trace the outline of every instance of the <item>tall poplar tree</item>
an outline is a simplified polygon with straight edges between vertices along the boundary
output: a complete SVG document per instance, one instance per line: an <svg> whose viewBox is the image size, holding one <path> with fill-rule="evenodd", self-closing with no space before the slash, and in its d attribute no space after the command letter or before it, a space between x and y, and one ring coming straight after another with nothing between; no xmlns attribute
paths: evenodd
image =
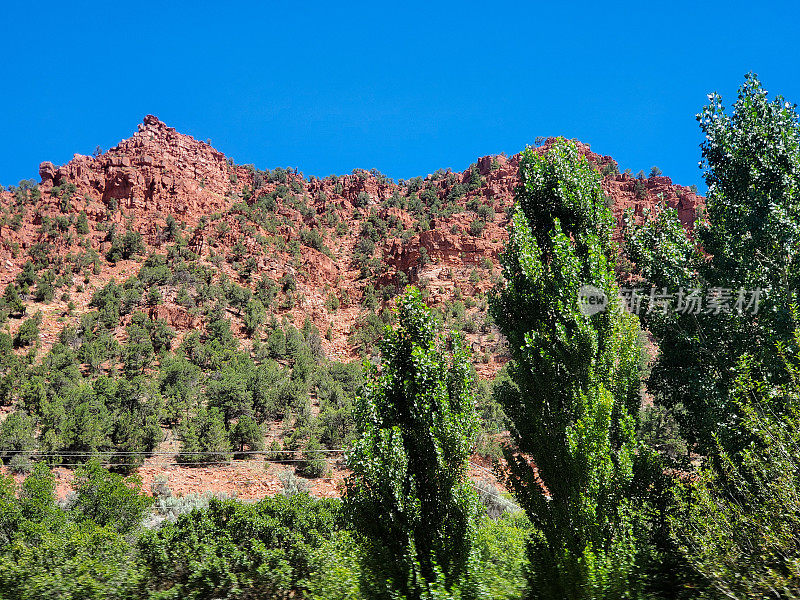
<svg viewBox="0 0 800 600"><path fill-rule="evenodd" d="M637 318L624 310L615 281L616 248L612 240L613 218L601 188L599 174L573 143L561 139L543 153L528 147L522 154L519 169L521 183L516 192L516 208L510 226L510 238L502 260L504 280L492 296L491 311L508 344L512 360L508 369L511 381L500 385L496 393L512 424L513 445L505 451L510 473L507 481L536 528L530 547L530 596L534 598L621 598L633 593L636 550L632 518L636 510L629 499L635 455L635 427L640 401L640 332ZM579 302L581 295L605 302L603 310L593 312Z"/></svg>

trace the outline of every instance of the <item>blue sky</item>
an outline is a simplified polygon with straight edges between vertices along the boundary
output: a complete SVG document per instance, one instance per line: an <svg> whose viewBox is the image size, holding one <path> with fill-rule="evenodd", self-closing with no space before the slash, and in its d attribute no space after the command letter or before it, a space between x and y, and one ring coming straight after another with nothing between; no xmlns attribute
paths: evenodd
<svg viewBox="0 0 800 600"><path fill-rule="evenodd" d="M239 163L253 163L258 167L297 166L307 175L325 175L375 167L395 179L423 175L442 167L463 170L481 154L517 152L538 136L559 135L581 139L635 171L657 165L678 183L702 185L698 162L701 137L694 117L713 90L730 102L746 71L757 71L768 90L800 103L800 5L796 2L574 2L566 3L373 3L139 2L133 3L3 2L0 8L0 77L0 184L15 184L22 178L37 178L40 161L67 162L74 153L90 154L98 144L106 149L132 133L145 114L152 113L179 130L210 142Z"/></svg>

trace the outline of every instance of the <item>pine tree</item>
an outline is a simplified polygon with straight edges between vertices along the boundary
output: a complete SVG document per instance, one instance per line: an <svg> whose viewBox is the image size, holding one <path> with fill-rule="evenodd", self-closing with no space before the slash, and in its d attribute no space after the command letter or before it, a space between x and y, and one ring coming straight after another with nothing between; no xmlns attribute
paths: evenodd
<svg viewBox="0 0 800 600"><path fill-rule="evenodd" d="M87 235L89 232L89 227L87 215L85 211L81 211L78 215L75 225L76 232L80 235Z"/></svg>
<svg viewBox="0 0 800 600"><path fill-rule="evenodd" d="M6 287L3 298L4 304L10 315L16 317L22 316L25 311L25 306L20 297L16 287L13 283L9 283Z"/></svg>
<svg viewBox="0 0 800 600"><path fill-rule="evenodd" d="M181 453L178 457L178 461L190 463L219 462L226 461L231 448L222 413L218 408L207 408L201 407L195 416L183 422L180 427L179 433L181 440Z"/></svg>
<svg viewBox="0 0 800 600"><path fill-rule="evenodd" d="M238 451L243 452L247 449L251 451L259 451L263 449L264 445L264 435L255 420L251 416L243 415L233 427L230 434L231 443Z"/></svg>

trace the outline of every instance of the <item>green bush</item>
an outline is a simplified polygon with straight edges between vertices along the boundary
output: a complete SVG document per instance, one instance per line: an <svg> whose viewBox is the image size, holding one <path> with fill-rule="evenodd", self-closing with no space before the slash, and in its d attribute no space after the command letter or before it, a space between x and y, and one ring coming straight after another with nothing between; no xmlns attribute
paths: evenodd
<svg viewBox="0 0 800 600"><path fill-rule="evenodd" d="M34 419L23 411L18 410L9 414L0 426L0 455L6 463L16 457L23 457L28 455L36 449L36 432Z"/></svg>
<svg viewBox="0 0 800 600"><path fill-rule="evenodd" d="M181 354L174 356L167 355L162 362L160 368L160 375L158 381L158 388L165 400L165 410L163 416L166 422L174 424L188 415L190 410L194 408L196 400L199 394L199 386L202 374L200 368L188 360Z"/></svg>
<svg viewBox="0 0 800 600"><path fill-rule="evenodd" d="M231 428L230 438L231 442L235 449L241 452L248 451L261 451L264 447L264 436L261 429L253 418L246 414L238 419L237 423Z"/></svg>
<svg viewBox="0 0 800 600"><path fill-rule="evenodd" d="M735 452L719 448L717 457L704 468L696 481L683 483L678 495L679 503L670 520L672 531L685 559L694 571L692 579L700 583L703 598L800 598L800 451L800 414L797 403L798 395L797 379L785 392L791 408L779 415L769 408L773 400L764 397L771 394L757 383L758 365L747 359L740 364L731 406L738 418L738 429L747 442ZM797 364L790 369L797 375Z"/></svg>
<svg viewBox="0 0 800 600"><path fill-rule="evenodd" d="M287 352L286 343L286 337L282 329L276 329L268 336L267 344L270 356L277 360L285 358Z"/></svg>
<svg viewBox="0 0 800 600"><path fill-rule="evenodd" d="M300 238L303 245L313 248L328 256L332 256L332 253L325 243L323 233L322 235L318 229L303 229L300 233Z"/></svg>
<svg viewBox="0 0 800 600"><path fill-rule="evenodd" d="M493 222L495 219L495 212L492 206L483 204L477 208L477 213L480 219L487 222Z"/></svg>
<svg viewBox="0 0 800 600"><path fill-rule="evenodd" d="M131 230L127 230L122 236L118 236L112 230L111 235L111 246L106 255L107 260L114 263L124 259L130 259L136 254L143 254L146 250L141 233Z"/></svg>
<svg viewBox="0 0 800 600"><path fill-rule="evenodd" d="M89 232L89 226L87 216L85 211L81 211L78 215L75 225L76 232L80 235L87 235Z"/></svg>
<svg viewBox="0 0 800 600"><path fill-rule="evenodd" d="M256 333L266 317L266 311L262 302L258 299L252 299L247 302L244 313L243 322L248 335L252 336Z"/></svg>
<svg viewBox="0 0 800 600"><path fill-rule="evenodd" d="M230 501L210 500L208 509L180 515L175 523L166 523L156 531L143 533L138 545L143 567L143 587L173 598L281 598L304 597L310 582L311 574L316 572L320 564L317 551L332 537L339 527L339 501L316 500L305 493L266 498L254 504L243 504Z"/></svg>
<svg viewBox="0 0 800 600"><path fill-rule="evenodd" d="M116 531L113 524L103 528L89 519L70 520L71 514L58 508L55 499L55 482L47 467L40 462L21 486L18 501L13 500L13 486L0 484L0 488L11 489L12 494L4 496L1 520L8 524L10 515L18 527L2 529L13 536L13 542L0 546L0 596L9 600L26 600L34 598L62 598L66 600L105 600L115 598L136 597L133 584L138 578L138 566L134 558L133 550L124 537Z"/></svg>
<svg viewBox="0 0 800 600"><path fill-rule="evenodd" d="M326 308L329 312L334 313L337 311L340 305L340 302L338 297L334 291L330 291L326 300Z"/></svg>
<svg viewBox="0 0 800 600"><path fill-rule="evenodd" d="M34 297L37 302L49 302L53 300L55 292L53 285L54 276L52 271L47 271L37 278L35 291L34 292Z"/></svg>
<svg viewBox="0 0 800 600"><path fill-rule="evenodd" d="M322 450L322 446L316 436L312 435L307 441L303 450L302 457L303 462L300 465L299 469L302 475L312 478L322 477L327 472L327 464L325 458L325 454Z"/></svg>
<svg viewBox="0 0 800 600"><path fill-rule="evenodd" d="M528 567L526 554L531 528L531 524L521 510L510 513L506 513L498 519L484 518L477 529L475 541L476 557L476 572L475 577L486 598L510 600L525 597L527 585L525 574Z"/></svg>
<svg viewBox="0 0 800 600"><path fill-rule="evenodd" d="M35 315L23 321L18 330L14 338L14 347L18 348L27 347L38 342L40 333L39 329L42 322L42 316L41 312L37 312Z"/></svg>
<svg viewBox="0 0 800 600"><path fill-rule="evenodd" d="M233 420L246 415L250 416L253 412L253 394L248 385L251 377L254 366L250 358L244 358L238 361L232 361L210 377L205 392L208 399L208 406L218 408L223 416L226 426Z"/></svg>
<svg viewBox="0 0 800 600"><path fill-rule="evenodd" d="M636 198L641 200L647 198L647 188L646 184L643 179L643 173L641 173L642 177L638 178L634 181L634 194Z"/></svg>
<svg viewBox="0 0 800 600"><path fill-rule="evenodd" d="M10 282L5 289L3 297L3 307L8 310L10 315L14 317L18 317L23 315L25 311L25 306L20 297L15 284Z"/></svg>
<svg viewBox="0 0 800 600"><path fill-rule="evenodd" d="M200 408L196 415L184 421L179 428L179 434L181 441L181 452L178 456L177 461L185 463L205 463L224 462L228 460L231 448L223 417L222 411L217 408Z"/></svg>
<svg viewBox="0 0 800 600"><path fill-rule="evenodd" d="M73 485L76 495L70 509L77 515L79 520L89 520L101 526L117 530L121 533L127 533L138 529L153 499L141 493L141 480L136 476L124 478L105 469L96 462L90 462L87 466L76 469Z"/></svg>
<svg viewBox="0 0 800 600"><path fill-rule="evenodd" d="M469 226L469 234L475 237L480 237L483 233L485 226L485 221L478 219L471 222Z"/></svg>

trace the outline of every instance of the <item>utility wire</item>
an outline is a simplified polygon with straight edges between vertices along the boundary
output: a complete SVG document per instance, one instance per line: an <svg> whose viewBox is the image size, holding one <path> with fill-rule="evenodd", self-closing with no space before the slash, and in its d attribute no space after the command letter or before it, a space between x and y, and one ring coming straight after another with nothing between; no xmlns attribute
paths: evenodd
<svg viewBox="0 0 800 600"><path fill-rule="evenodd" d="M231 470L235 470L235 465L232 463L244 463L245 459L232 459L227 461L223 460L191 462L175 462L155 463L147 465L140 463L126 463L104 462L96 463L106 467L118 467L125 466L145 468L155 468L171 466L177 466L190 467L214 465L224 468L227 467ZM47 463L51 467L68 467L72 468L86 466L93 464L88 462L62 462L58 463ZM306 459L264 459L263 462L274 464L295 463L307 463ZM340 458L319 457L314 460L320 460L328 462L336 462Z"/></svg>
<svg viewBox="0 0 800 600"><path fill-rule="evenodd" d="M167 456L190 455L206 455L210 454L225 455L261 455L284 454L299 454L344 453L344 449L289 450L278 449L274 450L246 451L238 451L234 450L226 451L207 450L203 451L175 451L171 452L165 451L97 451L93 452L79 451L49 452L32 452L24 450L0 450L0 454L26 454L32 457L73 457L122 456Z"/></svg>

